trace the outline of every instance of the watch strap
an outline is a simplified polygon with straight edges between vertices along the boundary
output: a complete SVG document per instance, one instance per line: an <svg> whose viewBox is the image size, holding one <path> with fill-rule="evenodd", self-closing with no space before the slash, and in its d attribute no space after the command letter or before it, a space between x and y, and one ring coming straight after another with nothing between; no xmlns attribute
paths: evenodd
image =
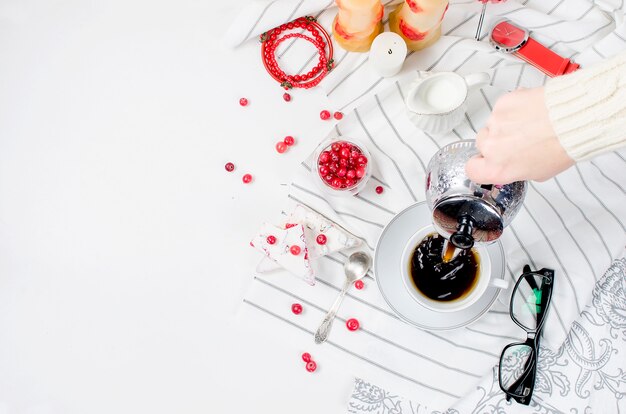
<svg viewBox="0 0 626 414"><path fill-rule="evenodd" d="M533 39L529 37L527 41L515 54L522 59L536 67L549 76L553 77L572 72L578 69L579 65L571 61L567 58L564 58L552 51Z"/></svg>
<svg viewBox="0 0 626 414"><path fill-rule="evenodd" d="M574 62L570 61L563 74L567 74L573 72L581 67L580 66L580 65Z"/></svg>

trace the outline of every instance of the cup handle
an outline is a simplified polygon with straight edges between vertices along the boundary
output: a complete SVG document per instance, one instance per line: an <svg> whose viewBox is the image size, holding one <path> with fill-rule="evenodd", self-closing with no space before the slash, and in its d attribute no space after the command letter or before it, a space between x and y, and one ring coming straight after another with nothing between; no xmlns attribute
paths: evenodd
<svg viewBox="0 0 626 414"><path fill-rule="evenodd" d="M478 72L480 73L475 73L467 75L464 77L469 89L475 88L479 88L486 85L490 83L491 79L489 74L484 72Z"/></svg>
<svg viewBox="0 0 626 414"><path fill-rule="evenodd" d="M508 288L509 284L506 280L498 278L495 278L490 281L490 286L492 286L496 288L505 290Z"/></svg>

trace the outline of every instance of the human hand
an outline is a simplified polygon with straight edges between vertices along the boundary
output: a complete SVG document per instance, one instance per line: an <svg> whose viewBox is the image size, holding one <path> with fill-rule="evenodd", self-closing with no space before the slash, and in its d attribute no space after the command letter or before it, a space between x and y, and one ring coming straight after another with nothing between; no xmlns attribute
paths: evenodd
<svg viewBox="0 0 626 414"><path fill-rule="evenodd" d="M472 181L485 184L507 184L514 181L527 180L544 181L574 165L575 161L569 156L561 145L553 129L545 102L544 88L522 89L511 92L499 98L494 107L485 127L477 133L476 144L480 154L470 159L466 165L466 173Z"/></svg>

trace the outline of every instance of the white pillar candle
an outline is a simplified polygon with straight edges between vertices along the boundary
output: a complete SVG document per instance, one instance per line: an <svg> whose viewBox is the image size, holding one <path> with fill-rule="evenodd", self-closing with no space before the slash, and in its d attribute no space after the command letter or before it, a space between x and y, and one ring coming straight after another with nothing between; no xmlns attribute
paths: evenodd
<svg viewBox="0 0 626 414"><path fill-rule="evenodd" d="M403 38L397 34L392 32L384 32L377 36L372 43L369 55L369 61L372 68L379 76L386 77L390 77L399 73L406 57L407 51L407 46Z"/></svg>

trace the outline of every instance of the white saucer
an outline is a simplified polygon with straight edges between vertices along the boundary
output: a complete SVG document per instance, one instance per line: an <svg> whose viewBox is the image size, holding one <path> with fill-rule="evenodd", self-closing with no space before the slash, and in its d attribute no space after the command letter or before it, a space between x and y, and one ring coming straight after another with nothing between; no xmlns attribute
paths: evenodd
<svg viewBox="0 0 626 414"><path fill-rule="evenodd" d="M424 307L411 296L404 284L400 273L402 253L406 244L416 231L432 225L430 211L425 201L410 206L395 216L384 229L379 239L375 250L374 271L378 286L384 299L399 317L408 323L423 329L432 330L446 330L460 328L473 322L487 312L497 297L500 290L494 287L488 287L482 297L468 308L452 312L437 312ZM503 249L499 240L486 247L491 263L491 278L503 278L505 273L505 262Z"/></svg>

